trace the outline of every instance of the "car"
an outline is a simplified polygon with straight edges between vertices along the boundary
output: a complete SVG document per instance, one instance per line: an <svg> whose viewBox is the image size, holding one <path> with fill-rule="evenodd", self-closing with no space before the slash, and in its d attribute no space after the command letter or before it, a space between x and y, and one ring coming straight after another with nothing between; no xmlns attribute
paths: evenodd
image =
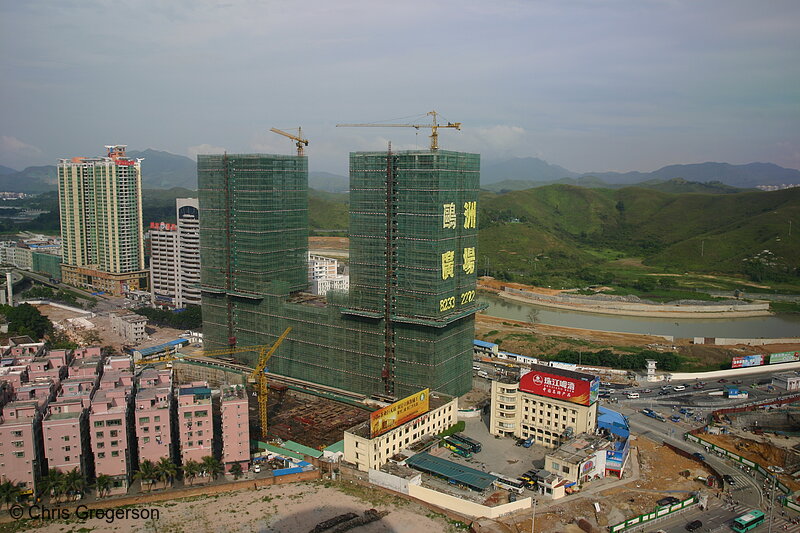
<svg viewBox="0 0 800 533"><path fill-rule="evenodd" d="M253 472L256 473L260 473L261 471L261 466L258 464L257 464L253 466Z"/></svg>
<svg viewBox="0 0 800 533"><path fill-rule="evenodd" d="M733 384L741 384L744 382L741 379L737 379L732 381Z"/></svg>
<svg viewBox="0 0 800 533"><path fill-rule="evenodd" d="M638 399L640 396L638 392L630 392L625 396L629 399Z"/></svg>
<svg viewBox="0 0 800 533"><path fill-rule="evenodd" d="M685 408L681 408L679 411L680 414L686 414L689 410L690 409L683 407Z"/></svg>
<svg viewBox="0 0 800 533"><path fill-rule="evenodd" d="M515 442L515 446L522 446L525 441L525 439L520 438Z"/></svg>
<svg viewBox="0 0 800 533"><path fill-rule="evenodd" d="M718 380L718 383L727 383L728 381L727 379L723 378L722 378Z"/></svg>
<svg viewBox="0 0 800 533"><path fill-rule="evenodd" d="M653 410L648 408L644 408L640 411L644 414L648 415L653 412Z"/></svg>
<svg viewBox="0 0 800 533"><path fill-rule="evenodd" d="M662 396L665 395L669 394L669 391L667 390L663 390L658 393L658 394Z"/></svg>
<svg viewBox="0 0 800 533"><path fill-rule="evenodd" d="M677 385L673 387L674 392L675 391L681 391L685 390L685 386L683 385Z"/></svg>
<svg viewBox="0 0 800 533"><path fill-rule="evenodd" d="M681 501L678 498L669 496L671 497L666 497L661 499L657 501L657 506L662 507L672 505Z"/></svg>
<svg viewBox="0 0 800 533"><path fill-rule="evenodd" d="M688 531L694 531L699 529L702 528L703 523L699 520L694 520L686 525L685 528Z"/></svg>
<svg viewBox="0 0 800 533"><path fill-rule="evenodd" d="M724 482L731 485L736 485L735 480L732 476L728 474L724 474L723 477Z"/></svg>
<svg viewBox="0 0 800 533"><path fill-rule="evenodd" d="M672 415L670 418L671 421L676 423L681 421L681 417L677 415Z"/></svg>
<svg viewBox="0 0 800 533"><path fill-rule="evenodd" d="M692 455L701 461L705 461L705 457L702 453L698 452L696 452Z"/></svg>
<svg viewBox="0 0 800 533"><path fill-rule="evenodd" d="M644 389L640 392L645 393L651 393L651 389Z"/></svg>

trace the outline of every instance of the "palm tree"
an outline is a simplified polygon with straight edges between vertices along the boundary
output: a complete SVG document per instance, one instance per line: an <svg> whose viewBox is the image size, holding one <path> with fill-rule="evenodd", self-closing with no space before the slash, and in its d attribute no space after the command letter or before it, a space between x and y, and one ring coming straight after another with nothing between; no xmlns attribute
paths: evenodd
<svg viewBox="0 0 800 533"><path fill-rule="evenodd" d="M49 493L53 502L57 503L60 498L67 490L67 482L65 474L56 468L50 468L46 476L42 480L42 491Z"/></svg>
<svg viewBox="0 0 800 533"><path fill-rule="evenodd" d="M229 473L233 475L235 480L242 476L243 472L243 470L241 464L237 462L232 465L229 471Z"/></svg>
<svg viewBox="0 0 800 533"><path fill-rule="evenodd" d="M199 462L190 459L185 462L183 468L184 480L188 479L191 485L194 479L200 472L202 468L201 464Z"/></svg>
<svg viewBox="0 0 800 533"><path fill-rule="evenodd" d="M141 463L138 471L134 474L134 478L139 480L143 485L145 482L149 484L148 491L152 490L152 485L158 476L155 463L150 460L146 459Z"/></svg>
<svg viewBox="0 0 800 533"><path fill-rule="evenodd" d="M212 456L206 456L202 458L202 466L205 471L214 479L220 474L224 471L223 465L216 459Z"/></svg>
<svg viewBox="0 0 800 533"><path fill-rule="evenodd" d="M158 477L164 484L165 489L168 480L171 486L172 486L174 479L177 474L177 466L167 457L162 457L155 466L156 472Z"/></svg>
<svg viewBox="0 0 800 533"><path fill-rule="evenodd" d="M106 474L102 474L96 477L96 488L98 497L102 497L104 493L109 493L111 488L112 482L112 477Z"/></svg>
<svg viewBox="0 0 800 533"><path fill-rule="evenodd" d="M18 499L21 493L21 489L17 483L8 480L0 483L0 499L6 506L7 511L11 504L17 502Z"/></svg>
<svg viewBox="0 0 800 533"><path fill-rule="evenodd" d="M73 500L77 498L78 494L83 492L86 485L86 483L80 470L76 467L66 473L64 477L65 492L72 493L73 497Z"/></svg>

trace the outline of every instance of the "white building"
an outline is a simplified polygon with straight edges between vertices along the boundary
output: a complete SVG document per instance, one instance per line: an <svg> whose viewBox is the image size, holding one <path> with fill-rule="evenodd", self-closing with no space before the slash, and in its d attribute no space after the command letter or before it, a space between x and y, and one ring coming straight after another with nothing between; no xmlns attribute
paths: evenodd
<svg viewBox="0 0 800 533"><path fill-rule="evenodd" d="M147 318L142 315L132 314L117 315L111 314L111 326L113 331L124 338L127 341L134 344L139 344L147 338L146 328Z"/></svg>
<svg viewBox="0 0 800 533"><path fill-rule="evenodd" d="M397 425L388 431L372 436L371 420L368 420L344 432L344 460L355 465L361 471L377 469L388 462L390 458L430 435L438 434L454 425L457 421L458 411L457 398L437 393L431 392L427 411ZM395 406L412 398L410 397L391 405Z"/></svg>
<svg viewBox="0 0 800 533"><path fill-rule="evenodd" d="M308 278L312 293L316 295L324 295L329 291L345 291L349 290L349 276L338 274L338 260L308 253Z"/></svg>
<svg viewBox="0 0 800 533"><path fill-rule="evenodd" d="M200 292L199 215L198 200L193 198L176 198L177 224L151 223L150 227L151 245L151 286L152 300L157 307L182 308L188 305L200 305Z"/></svg>
<svg viewBox="0 0 800 533"><path fill-rule="evenodd" d="M772 379L772 385L778 388L791 392L800 390L800 373L796 372L788 372L774 375Z"/></svg>

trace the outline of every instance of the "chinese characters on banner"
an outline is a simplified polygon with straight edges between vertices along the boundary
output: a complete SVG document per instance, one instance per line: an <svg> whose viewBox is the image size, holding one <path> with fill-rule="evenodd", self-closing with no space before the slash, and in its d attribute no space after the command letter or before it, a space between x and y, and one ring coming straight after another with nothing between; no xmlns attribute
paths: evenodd
<svg viewBox="0 0 800 533"><path fill-rule="evenodd" d="M455 277L456 250L449 250L441 253L441 279L445 280ZM443 203L442 208L442 228L455 230L458 226L458 215L455 203ZM463 202L463 229L475 229L477 217L477 201ZM475 247L464 247L461 252L462 269L465 274L474 274L476 258ZM454 308L456 304L456 297L449 297L440 301L440 313ZM460 295L460 303L463 305L473 301L475 296L475 291L471 290Z"/></svg>

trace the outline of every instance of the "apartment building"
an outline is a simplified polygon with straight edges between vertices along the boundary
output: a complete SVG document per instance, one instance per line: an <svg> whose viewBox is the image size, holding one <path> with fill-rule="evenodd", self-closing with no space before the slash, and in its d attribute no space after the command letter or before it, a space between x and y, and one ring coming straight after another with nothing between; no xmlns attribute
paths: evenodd
<svg viewBox="0 0 800 533"><path fill-rule="evenodd" d="M96 475L104 474L112 477L112 493L122 493L126 492L130 482L131 461L128 437L128 419L130 412L130 400L132 392L132 374L126 370L106 370L92 401L89 418L89 428Z"/></svg>
<svg viewBox="0 0 800 533"><path fill-rule="evenodd" d="M147 321L147 317L132 313L124 314L111 314L111 324L112 330L123 338L128 342L134 344L138 344L147 339L146 327Z"/></svg>
<svg viewBox="0 0 800 533"><path fill-rule="evenodd" d="M212 455L213 434L211 390L206 382L195 382L179 387L178 392L177 420L180 445L180 456L182 465L188 460L202 461L203 457Z"/></svg>
<svg viewBox="0 0 800 533"><path fill-rule="evenodd" d="M172 370L159 370L148 368L143 370L139 376L135 402L134 421L139 463L145 460L157 462L162 458L171 458L174 454L171 430L172 426L172 407L173 403L172 376Z"/></svg>
<svg viewBox="0 0 800 533"><path fill-rule="evenodd" d="M2 407L2 416L0 416L0 477L4 481L11 481L19 484L24 495L34 494L36 489L37 473L40 466L37 460L37 448L40 444L41 436L40 423L40 416L37 401L14 401Z"/></svg>
<svg viewBox="0 0 800 533"><path fill-rule="evenodd" d="M144 267L141 191L141 160L125 157L126 145L108 145L106 157L76 157L60 160L57 171L62 242L62 273L64 282L91 290L104 291L118 296L129 290L146 289L149 273Z"/></svg>
<svg viewBox="0 0 800 533"><path fill-rule="evenodd" d="M199 206L197 198L177 198L176 203L176 224L150 223L151 249L151 286L152 300L156 306L172 308L183 308L189 305L201 305L200 284Z"/></svg>
<svg viewBox="0 0 800 533"><path fill-rule="evenodd" d="M250 455L250 446L248 397L243 386L235 386L231 387L223 387L221 393L220 404L222 435L222 461L227 473L235 463L240 464L243 471L247 471L249 467Z"/></svg>
<svg viewBox="0 0 800 533"><path fill-rule="evenodd" d="M77 467L81 472L86 472L85 447L88 443L88 427L86 423L88 411L87 406L81 398L65 399L59 398L54 402L50 403L42 423L42 431L44 447L44 456L47 462L46 469L55 468L65 472Z"/></svg>

